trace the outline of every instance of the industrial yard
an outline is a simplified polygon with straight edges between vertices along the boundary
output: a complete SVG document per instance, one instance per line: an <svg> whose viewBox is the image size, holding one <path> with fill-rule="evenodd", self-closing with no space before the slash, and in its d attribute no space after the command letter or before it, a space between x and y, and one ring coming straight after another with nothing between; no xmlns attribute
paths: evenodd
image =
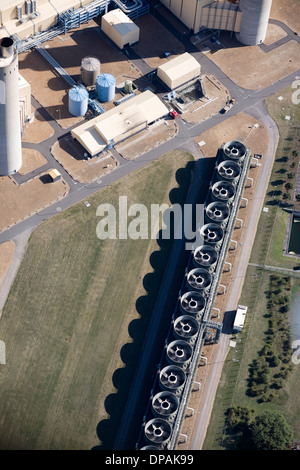
<svg viewBox="0 0 300 470"><path fill-rule="evenodd" d="M179 10L176 1L70 0L66 6L59 0L30 0L9 6L0 0L0 283L0 421L7 432L0 434L0 449L70 449L198 450L202 449L224 363L232 345L232 324L243 286L261 211L281 131L264 106L265 98L276 93L287 115L283 118L294 129L300 123L278 92L300 78L299 1L289 0L283 12L280 0L198 1L182 0ZM204 246L187 251L180 240L100 240L96 238L97 205L107 203L117 205L118 197L126 195L129 203L160 204L205 204L204 220L196 222ZM297 150L293 138L293 167L296 171ZM290 207L296 207L297 188L290 199ZM300 177L294 174L291 189Z"/></svg>

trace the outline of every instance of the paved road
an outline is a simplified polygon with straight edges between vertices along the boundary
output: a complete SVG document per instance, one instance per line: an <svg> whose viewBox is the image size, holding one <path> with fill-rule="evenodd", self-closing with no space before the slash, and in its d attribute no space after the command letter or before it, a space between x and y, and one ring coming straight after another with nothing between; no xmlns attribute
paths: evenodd
<svg viewBox="0 0 300 470"><path fill-rule="evenodd" d="M217 115L199 124L188 124L179 120L179 131L176 137L157 148L143 155L134 161L127 161L119 157L120 166L111 173L104 176L99 181L88 184L77 183L61 166L50 153L50 147L57 139L66 133L47 113L34 99L33 102L34 106L48 119L54 130L54 135L41 144L31 147L38 149L47 159L47 166L59 169L70 188L69 194L62 200L11 227L0 234L0 243L13 239L20 240L24 234L23 243L26 238L26 233L29 233L44 220L70 207L74 204L85 200L100 189L109 185L135 170L142 167L155 160L169 151L178 148L187 148L193 145L194 138L207 130L212 128L221 122L242 111L250 113L267 126L269 133L269 147L267 153L264 157L262 170L256 193L256 196L245 236L243 249L237 265L235 279L228 298L227 310L234 309L237 303L243 282L258 219L274 157L278 136L276 125L269 117L263 104L264 99L291 84L300 73L300 69L265 88L254 91L243 89L227 77L221 69L203 54L191 45L186 43L188 49L202 65L202 72L212 74L227 87L230 93L237 100L235 105L226 115ZM209 379L208 390L205 402L192 444L192 449L201 449L212 407L215 394L223 364L227 353L229 336L228 326L225 322L224 332L221 336L213 371ZM300 38L294 35L292 31L280 22L280 24L287 33L289 38L300 42ZM142 63L138 58L134 58L137 62Z"/></svg>

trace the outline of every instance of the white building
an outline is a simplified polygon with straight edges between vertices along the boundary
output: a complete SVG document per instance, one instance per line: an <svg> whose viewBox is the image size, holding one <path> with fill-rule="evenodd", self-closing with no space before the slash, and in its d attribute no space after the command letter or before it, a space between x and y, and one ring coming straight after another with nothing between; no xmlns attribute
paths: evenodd
<svg viewBox="0 0 300 470"><path fill-rule="evenodd" d="M247 306L239 305L238 305L233 326L233 333L237 333L242 331L244 324L247 312Z"/></svg>

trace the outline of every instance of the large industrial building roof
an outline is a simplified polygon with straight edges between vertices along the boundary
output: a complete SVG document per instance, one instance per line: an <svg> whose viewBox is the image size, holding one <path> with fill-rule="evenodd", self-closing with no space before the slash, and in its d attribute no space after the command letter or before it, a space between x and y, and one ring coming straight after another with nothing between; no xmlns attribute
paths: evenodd
<svg viewBox="0 0 300 470"><path fill-rule="evenodd" d="M159 66L157 70L157 75L171 90L179 86L200 75L201 67L199 63L190 53L185 53L181 55L172 59L165 63Z"/></svg>
<svg viewBox="0 0 300 470"><path fill-rule="evenodd" d="M148 90L136 96L114 108L80 125L71 131L72 136L77 139L88 152L92 156L96 155L105 149L108 144L112 142L117 143L150 124L168 114L169 110L155 94Z"/></svg>

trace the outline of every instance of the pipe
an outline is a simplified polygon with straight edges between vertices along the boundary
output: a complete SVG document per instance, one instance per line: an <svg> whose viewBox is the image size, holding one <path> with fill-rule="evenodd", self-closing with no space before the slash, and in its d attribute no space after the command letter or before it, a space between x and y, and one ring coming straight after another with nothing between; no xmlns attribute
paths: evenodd
<svg viewBox="0 0 300 470"><path fill-rule="evenodd" d="M14 52L14 42L12 38L8 37L5 37L0 40L0 50L2 58L8 58L13 56Z"/></svg>

